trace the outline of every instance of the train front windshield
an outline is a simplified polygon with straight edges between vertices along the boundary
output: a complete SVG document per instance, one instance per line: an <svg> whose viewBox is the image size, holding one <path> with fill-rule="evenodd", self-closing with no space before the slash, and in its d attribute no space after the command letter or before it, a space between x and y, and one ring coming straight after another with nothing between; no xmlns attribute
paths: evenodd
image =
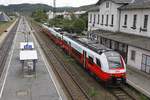
<svg viewBox="0 0 150 100"><path fill-rule="evenodd" d="M123 66L121 59L120 53L119 55L118 53L113 51L108 51L110 52L106 52L105 54L107 58L109 66L110 69L117 68L122 68Z"/></svg>

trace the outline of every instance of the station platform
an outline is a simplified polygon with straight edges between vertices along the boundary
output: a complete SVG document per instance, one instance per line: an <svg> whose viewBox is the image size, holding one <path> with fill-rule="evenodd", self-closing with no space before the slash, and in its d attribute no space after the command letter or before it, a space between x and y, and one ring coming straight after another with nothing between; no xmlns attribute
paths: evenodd
<svg viewBox="0 0 150 100"><path fill-rule="evenodd" d="M20 62L19 58L20 46L20 42L24 42L25 40L25 33L31 30L27 28L23 28L22 18L19 23L19 24L15 38L13 44L12 48L10 51L9 56L6 62L5 68L2 74L0 81L0 100L66 100L66 98L65 94L62 89L52 70L42 52L39 45L36 41L35 37L31 33L28 37L28 41L30 41L34 42L34 47L37 51L38 56L38 60L36 66L36 71L34 74L30 75L27 74L22 72L21 62ZM26 22L27 26L29 27L28 23Z"/></svg>
<svg viewBox="0 0 150 100"><path fill-rule="evenodd" d="M139 91L142 92L142 93L150 98L150 74L148 74L137 69L130 66L127 66L127 83L132 86Z"/></svg>

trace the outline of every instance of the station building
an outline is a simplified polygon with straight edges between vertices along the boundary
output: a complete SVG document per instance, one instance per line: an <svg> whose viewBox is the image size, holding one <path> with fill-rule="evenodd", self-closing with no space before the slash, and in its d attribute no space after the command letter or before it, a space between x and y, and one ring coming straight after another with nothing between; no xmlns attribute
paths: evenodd
<svg viewBox="0 0 150 100"><path fill-rule="evenodd" d="M150 0L99 0L94 8L89 9L88 14L88 28L89 36L93 39L95 39L99 41L99 43L104 45L121 53L124 58L127 64L132 67L147 73L150 73L150 22Z"/></svg>

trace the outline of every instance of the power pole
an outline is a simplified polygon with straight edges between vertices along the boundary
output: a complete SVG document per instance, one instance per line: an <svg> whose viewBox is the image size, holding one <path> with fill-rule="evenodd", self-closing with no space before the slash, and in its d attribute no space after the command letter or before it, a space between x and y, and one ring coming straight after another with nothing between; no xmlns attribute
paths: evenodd
<svg viewBox="0 0 150 100"><path fill-rule="evenodd" d="M53 0L53 19L54 23L53 24L53 28L55 25L55 10L56 4L56 0Z"/></svg>
<svg viewBox="0 0 150 100"><path fill-rule="evenodd" d="M53 0L53 18L55 18L55 14L56 6L56 0Z"/></svg>

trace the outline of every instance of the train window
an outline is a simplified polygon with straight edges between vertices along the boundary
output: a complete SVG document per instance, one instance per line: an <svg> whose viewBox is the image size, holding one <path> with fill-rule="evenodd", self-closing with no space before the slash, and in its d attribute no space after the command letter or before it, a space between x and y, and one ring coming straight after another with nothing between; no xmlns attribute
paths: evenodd
<svg viewBox="0 0 150 100"><path fill-rule="evenodd" d="M92 65L93 63L93 58L89 56L88 59L89 57L89 61Z"/></svg>
<svg viewBox="0 0 150 100"><path fill-rule="evenodd" d="M71 46L71 42L69 42L70 47Z"/></svg>
<svg viewBox="0 0 150 100"><path fill-rule="evenodd" d="M96 57L96 62L99 67L101 67L101 63L99 59L97 58Z"/></svg>
<svg viewBox="0 0 150 100"><path fill-rule="evenodd" d="M109 68L122 68L124 66L122 64L120 55L116 52L106 52L105 54L107 58L109 66Z"/></svg>
<svg viewBox="0 0 150 100"><path fill-rule="evenodd" d="M56 37L57 38L59 38L57 34Z"/></svg>
<svg viewBox="0 0 150 100"><path fill-rule="evenodd" d="M73 48L73 52L76 56L80 57L81 53L74 49Z"/></svg>
<svg viewBox="0 0 150 100"><path fill-rule="evenodd" d="M65 44L68 44L68 42L64 40Z"/></svg>
<svg viewBox="0 0 150 100"><path fill-rule="evenodd" d="M59 37L57 38L61 40L61 37Z"/></svg>

